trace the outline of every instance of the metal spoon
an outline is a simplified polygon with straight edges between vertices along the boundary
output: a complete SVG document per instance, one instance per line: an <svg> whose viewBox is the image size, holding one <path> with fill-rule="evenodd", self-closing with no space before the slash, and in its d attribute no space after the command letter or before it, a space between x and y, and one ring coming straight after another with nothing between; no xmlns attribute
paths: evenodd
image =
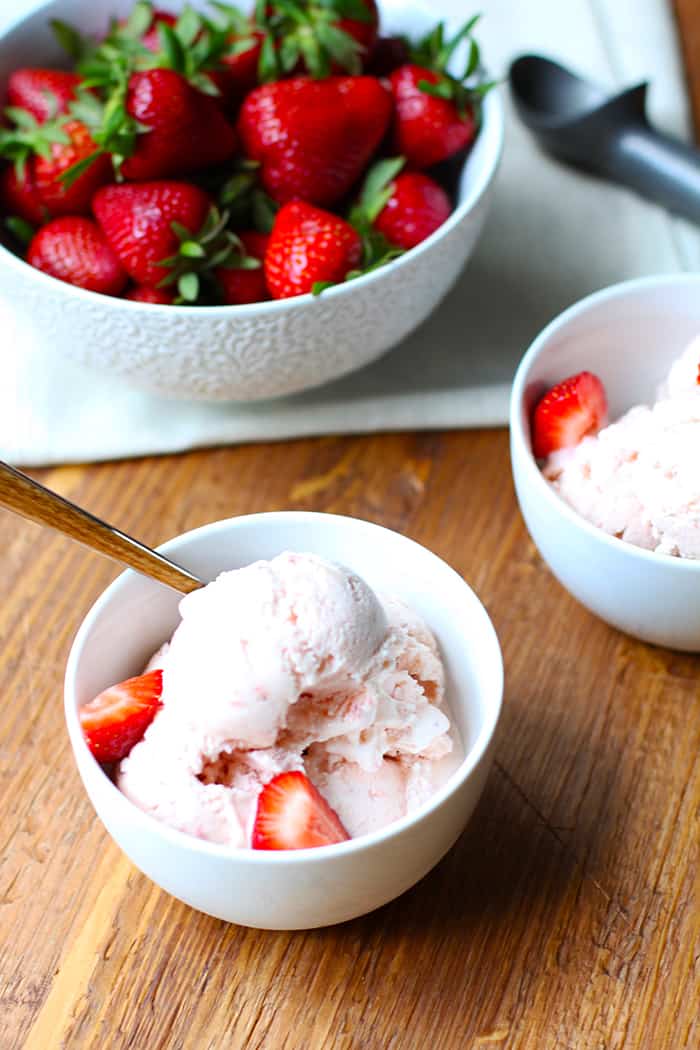
<svg viewBox="0 0 700 1050"><path fill-rule="evenodd" d="M34 522L51 527L90 548L134 569L140 573L183 593L187 593L203 586L202 581L172 561L45 487L0 460L0 505Z"/></svg>
<svg viewBox="0 0 700 1050"><path fill-rule="evenodd" d="M625 185L700 224L700 151L651 127L646 114L647 82L642 82L613 96L555 62L539 55L523 55L511 64L509 76L512 97L519 116L544 149L566 162Z"/></svg>

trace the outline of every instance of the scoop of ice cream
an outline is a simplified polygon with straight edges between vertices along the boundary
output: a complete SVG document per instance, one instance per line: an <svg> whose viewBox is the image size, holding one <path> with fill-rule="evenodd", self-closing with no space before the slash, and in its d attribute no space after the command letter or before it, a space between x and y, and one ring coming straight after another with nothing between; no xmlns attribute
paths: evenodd
<svg viewBox="0 0 700 1050"><path fill-rule="evenodd" d="M182 619L169 644L162 647L148 665L163 667L163 705L143 739L120 765L117 784L136 805L172 826L210 840L235 845L249 845L257 797L263 785L278 773L297 768L317 773L334 797L345 792L364 802L341 807L348 811L347 830L352 836L395 819L425 801L418 789L418 764L438 763L454 749L449 720L444 710L444 672L435 640L420 618L395 599L376 596L364 581L348 570L312 555L287 553L222 575L210 585L183 598L180 607Z"/></svg>
<svg viewBox="0 0 700 1050"><path fill-rule="evenodd" d="M672 367L659 393L659 400L651 407L637 406L594 436L586 438L575 447L552 453L542 470L560 495L584 518L610 534L643 548L687 558L700 558L700 472L697 466L697 448L700 435L700 341L694 340Z"/></svg>
<svg viewBox="0 0 700 1050"><path fill-rule="evenodd" d="M374 769L369 770L355 762L342 759L320 746L313 745L304 759L307 774L334 810L353 837L380 829L412 812L427 801L457 768L462 757L458 748L454 748L440 758L382 758Z"/></svg>
<svg viewBox="0 0 700 1050"><path fill-rule="evenodd" d="M188 723L208 757L215 758L224 747L249 749L273 746L286 721L289 707L301 695L316 689L347 689L380 646L386 630L385 612L369 587L354 574L314 556L286 553L268 562L260 561L236 571L223 572L212 584L185 597L180 606L182 620L171 641L164 665L164 701L170 713Z"/></svg>

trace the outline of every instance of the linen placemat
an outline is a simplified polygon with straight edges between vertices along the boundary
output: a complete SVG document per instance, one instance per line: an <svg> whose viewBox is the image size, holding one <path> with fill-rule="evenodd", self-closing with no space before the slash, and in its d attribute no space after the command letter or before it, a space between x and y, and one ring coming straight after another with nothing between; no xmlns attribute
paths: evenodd
<svg viewBox="0 0 700 1050"><path fill-rule="evenodd" d="M252 404L171 401L142 394L114 380L53 359L49 348L34 344L19 313L0 297L0 350L4 374L0 386L0 457L21 465L34 466L180 451L199 446L317 434L501 425L506 422L509 385L518 360L537 331L558 312L582 296L611 283L646 274L695 269L700 265L700 233L693 227L627 192L561 166L541 154L513 116L505 88L501 88L507 110L505 149L492 208L479 244L457 285L433 316L400 346L362 371L313 391L283 399ZM461 20L477 7L483 14L479 34L491 71L505 77L512 56L529 50L547 53L613 89L644 79L651 79L651 117L666 131L688 137L689 117L682 67L670 5L666 0L531 0L526 4L492 0L467 5L464 0L440 0L434 6L437 15ZM36 4L36 0L4 0L0 10L0 28Z"/></svg>

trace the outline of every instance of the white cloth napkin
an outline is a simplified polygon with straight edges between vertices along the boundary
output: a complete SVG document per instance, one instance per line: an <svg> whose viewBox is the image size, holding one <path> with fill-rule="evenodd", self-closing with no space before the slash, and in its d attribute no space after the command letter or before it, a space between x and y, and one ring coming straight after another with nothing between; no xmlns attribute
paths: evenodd
<svg viewBox="0 0 700 1050"><path fill-rule="evenodd" d="M562 167L538 152L509 109L505 151L492 210L476 251L454 291L428 321L404 343L365 370L319 389L284 399L253 404L177 402L144 395L103 376L82 371L52 357L50 348L35 345L9 303L0 303L0 345L4 375L0 387L0 458L31 466L179 451L197 446L343 432L498 425L506 423L508 391L516 364L536 332L560 310L595 289L635 276L700 267L700 231L626 191ZM665 0L530 0L526 5L507 0L438 0L436 14L462 19L477 9L484 13L479 32L488 64L497 75L505 75L512 56L525 51L546 52L614 89L645 78L652 79L651 116L664 129L686 137L689 132L688 106L670 4ZM38 0L1 0L0 28L33 5Z"/></svg>

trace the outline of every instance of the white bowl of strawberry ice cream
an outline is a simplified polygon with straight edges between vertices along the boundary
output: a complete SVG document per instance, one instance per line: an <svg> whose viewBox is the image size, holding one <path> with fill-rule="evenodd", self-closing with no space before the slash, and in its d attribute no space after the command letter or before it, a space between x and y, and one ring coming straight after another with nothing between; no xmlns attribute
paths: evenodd
<svg viewBox="0 0 700 1050"><path fill-rule="evenodd" d="M612 625L645 641L687 651L700 651L700 275L645 278L619 285L587 298L553 321L528 350L515 377L511 405L511 453L516 489L527 527L550 569L577 599Z"/></svg>
<svg viewBox="0 0 700 1050"><path fill-rule="evenodd" d="M66 676L66 717L77 764L90 798L109 832L134 862L159 885L194 907L229 921L265 928L305 928L343 921L379 906L410 887L436 863L462 831L479 796L489 767L502 690L501 652L488 616L465 582L430 552L395 533L358 520L318 514L272 513L219 522L170 541L163 549L211 583L183 598L128 571L93 606L74 641Z"/></svg>

